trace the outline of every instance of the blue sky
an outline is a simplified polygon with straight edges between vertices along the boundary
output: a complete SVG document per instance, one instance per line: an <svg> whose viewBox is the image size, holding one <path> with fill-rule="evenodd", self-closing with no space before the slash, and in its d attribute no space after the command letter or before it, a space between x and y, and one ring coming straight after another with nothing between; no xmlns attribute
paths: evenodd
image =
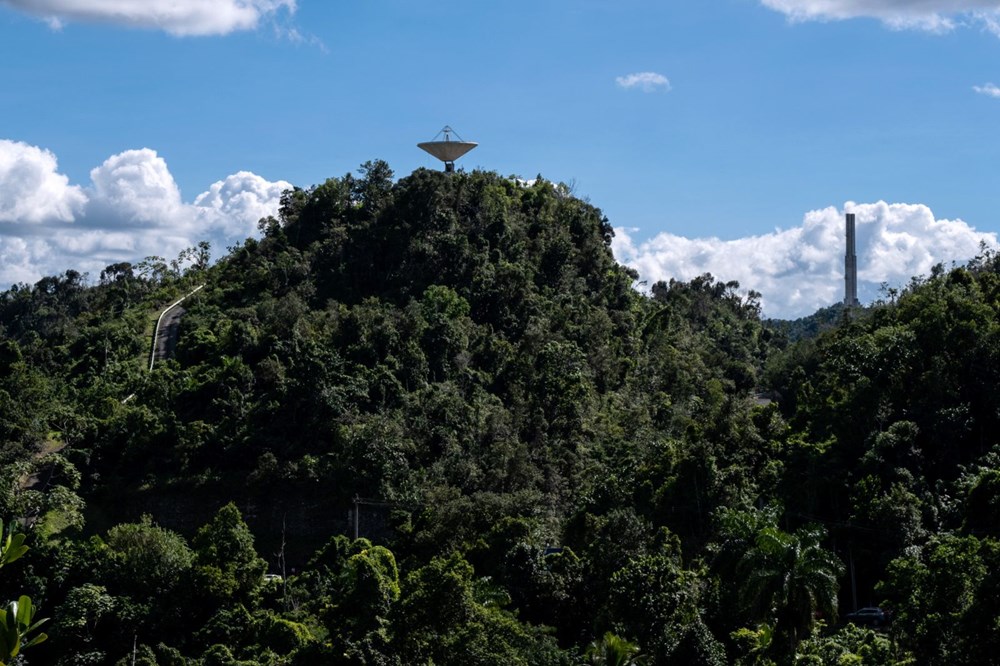
<svg viewBox="0 0 1000 666"><path fill-rule="evenodd" d="M996 243L1000 104L1000 51L1000 0L804 0L447 2L304 0L0 0L0 282L7 284L70 268L92 271L113 260L172 253L204 236L221 245L253 232L256 218L272 209L283 185L308 186L353 170L366 159L385 158L400 176L434 161L415 147L447 124L480 146L458 164L570 183L621 228L614 251L648 280L691 277L706 270L764 293L765 313L795 317L842 298L842 213L857 211L862 300L876 297L879 282L902 283L936 262L969 259L980 240Z"/></svg>

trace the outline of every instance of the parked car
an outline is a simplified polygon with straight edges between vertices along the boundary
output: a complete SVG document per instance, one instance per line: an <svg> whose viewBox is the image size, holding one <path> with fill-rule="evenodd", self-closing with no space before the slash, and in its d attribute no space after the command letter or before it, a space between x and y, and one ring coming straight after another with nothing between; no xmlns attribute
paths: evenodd
<svg viewBox="0 0 1000 666"><path fill-rule="evenodd" d="M888 623L889 617L887 613L880 608L876 607L866 607L847 614L843 617L846 621L857 625L876 628L884 626Z"/></svg>

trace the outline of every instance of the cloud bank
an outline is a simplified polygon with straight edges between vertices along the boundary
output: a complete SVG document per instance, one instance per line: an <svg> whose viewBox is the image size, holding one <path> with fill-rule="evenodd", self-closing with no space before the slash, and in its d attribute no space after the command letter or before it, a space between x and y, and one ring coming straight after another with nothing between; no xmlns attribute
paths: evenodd
<svg viewBox="0 0 1000 666"><path fill-rule="evenodd" d="M96 275L109 264L121 261L134 261L153 255L170 259L202 240L209 240L218 253L225 247L256 233L259 218L277 213L281 192L292 185L285 181L270 181L245 170L212 184L191 203L185 203L164 159L151 149L130 150L112 156L90 172L91 181L87 186L69 185L69 179L59 172L56 157L48 150L18 142L0 140L0 289L19 282L33 283L42 277L72 269Z"/></svg>
<svg viewBox="0 0 1000 666"><path fill-rule="evenodd" d="M937 262L965 261L977 255L982 241L996 248L997 235L978 231L961 220L937 220L927 206L916 204L856 204L848 201L842 211L832 207L808 212L799 227L741 239L690 238L664 233L642 242L634 241L628 230L618 229L612 246L617 260L636 269L648 284L673 278L686 281L707 272L724 281L738 280L742 288L762 292L763 310L768 317L796 318L844 299L844 210L856 214L859 296L863 302L876 298L882 282L901 287L913 276L926 275Z"/></svg>
<svg viewBox="0 0 1000 666"><path fill-rule="evenodd" d="M47 19L55 27L66 21L75 21L109 23L136 28L157 29L179 36L220 35L238 31L255 29L264 20L283 10L294 14L297 0L0 0L0 4Z"/></svg>
<svg viewBox="0 0 1000 666"><path fill-rule="evenodd" d="M96 276L109 264L157 255L169 259L202 240L209 240L218 254L234 243L257 233L257 220L277 212L282 192L292 186L284 180L271 181L245 170L216 181L191 200L184 199L164 159L151 149L128 150L112 156L90 171L90 183L77 186L59 171L57 157L49 150L19 142L0 140L0 290L16 283L34 283L42 277L72 269ZM980 232L960 220L938 220L925 205L847 202L842 210L833 207L807 212L798 227L740 239L688 238L665 232L642 242L633 238L634 231L617 229L612 248L618 261L634 267L648 284L673 278L687 281L708 271L722 281L738 280L743 288L761 292L766 315L787 318L805 315L843 299L844 210L856 213L860 297L864 301L876 298L880 284L903 285L913 276L928 274L935 263L966 260L978 254L981 241L997 247L997 234Z"/></svg>
<svg viewBox="0 0 1000 666"><path fill-rule="evenodd" d="M894 29L919 29L934 32L947 32L963 25L977 25L1000 36L1000 0L761 0L763 5L783 13L794 21L827 20L843 20L855 18L874 18Z"/></svg>
<svg viewBox="0 0 1000 666"><path fill-rule="evenodd" d="M653 72L640 72L616 77L616 82L619 87L626 89L637 89L647 93L654 92L658 90L669 91L671 87L669 80L664 75Z"/></svg>

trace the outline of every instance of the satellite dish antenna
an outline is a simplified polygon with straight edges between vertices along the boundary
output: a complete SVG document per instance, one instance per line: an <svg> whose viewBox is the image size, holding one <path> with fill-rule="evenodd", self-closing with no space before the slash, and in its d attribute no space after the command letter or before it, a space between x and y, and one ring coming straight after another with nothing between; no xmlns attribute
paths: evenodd
<svg viewBox="0 0 1000 666"><path fill-rule="evenodd" d="M445 163L445 172L452 173L455 169L454 162L462 156L476 147L477 143L463 141L450 126L446 126L429 142L418 143L418 147ZM457 140L452 139L453 134ZM437 139L443 135L443 139Z"/></svg>

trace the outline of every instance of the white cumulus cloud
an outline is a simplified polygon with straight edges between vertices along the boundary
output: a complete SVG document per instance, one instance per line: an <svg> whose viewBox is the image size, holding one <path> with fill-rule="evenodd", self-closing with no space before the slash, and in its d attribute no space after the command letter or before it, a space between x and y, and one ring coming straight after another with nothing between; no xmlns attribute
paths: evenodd
<svg viewBox="0 0 1000 666"><path fill-rule="evenodd" d="M638 89L644 92L653 92L658 90L669 91L671 87L669 80L664 75L653 72L639 72L617 77L616 78L617 85L625 89Z"/></svg>
<svg viewBox="0 0 1000 666"><path fill-rule="evenodd" d="M982 86L973 86L973 90L977 93L996 98L1000 98L1000 87L992 83L988 83Z"/></svg>
<svg viewBox="0 0 1000 666"><path fill-rule="evenodd" d="M281 193L292 185L284 180L271 181L245 170L214 183L190 203L185 202L165 160L151 149L129 150L112 156L90 172L91 181L87 186L70 185L66 176L58 173L56 158L51 152L25 144L0 140L0 289L16 282L34 282L42 277L71 269L96 275L108 264L123 261L136 261L151 255L172 258L183 249L208 239L217 251L256 232L257 219L277 213Z"/></svg>
<svg viewBox="0 0 1000 666"><path fill-rule="evenodd" d="M844 299L844 211L831 207L806 213L800 226L742 239L690 238L664 233L642 242L634 241L629 230L617 229L612 248L618 261L633 267L648 284L672 278L685 281L707 272L724 281L738 280L743 288L761 292L764 312L767 316L789 318L803 316ZM859 295L863 301L875 298L882 282L900 287L913 276L926 275L937 262L966 261L977 255L981 241L996 248L997 235L977 231L962 220L937 220L928 206L911 204L858 204L848 202L843 209L856 214Z"/></svg>
<svg viewBox="0 0 1000 666"><path fill-rule="evenodd" d="M935 32L947 32L960 25L978 25L1000 35L1000 0L761 0L763 5L783 13L795 21L824 20L842 20L856 18L874 18L895 29L920 29Z"/></svg>
<svg viewBox="0 0 1000 666"><path fill-rule="evenodd" d="M33 283L43 276L38 271L39 266L45 265L51 259L51 248L44 240L0 235L0 288L5 288L16 283Z"/></svg>
<svg viewBox="0 0 1000 666"><path fill-rule="evenodd" d="M296 8L296 0L0 0L0 5L5 5L43 18L57 26L66 21L78 21L110 23L136 28L157 29L180 36L220 35L242 30L254 30L263 19L273 16L282 9L292 14Z"/></svg>
<svg viewBox="0 0 1000 666"><path fill-rule="evenodd" d="M72 221L81 210L87 199L80 187L69 185L67 176L58 173L56 157L50 152L24 143L5 140L0 140L0 222L16 222L39 223L50 221Z"/></svg>
<svg viewBox="0 0 1000 666"><path fill-rule="evenodd" d="M223 231L225 235L232 238L245 237L255 233L259 219L275 214L283 191L292 188L291 184L285 181L271 182L249 171L241 171L211 185L209 190L199 195L194 201L194 205L200 217Z"/></svg>
<svg viewBox="0 0 1000 666"><path fill-rule="evenodd" d="M179 190L164 160L152 149L126 151L108 158L101 166L93 169L90 174L92 182L92 196L87 212L87 219L99 223L113 221L118 224L148 225L168 220L176 222L185 215Z"/></svg>

